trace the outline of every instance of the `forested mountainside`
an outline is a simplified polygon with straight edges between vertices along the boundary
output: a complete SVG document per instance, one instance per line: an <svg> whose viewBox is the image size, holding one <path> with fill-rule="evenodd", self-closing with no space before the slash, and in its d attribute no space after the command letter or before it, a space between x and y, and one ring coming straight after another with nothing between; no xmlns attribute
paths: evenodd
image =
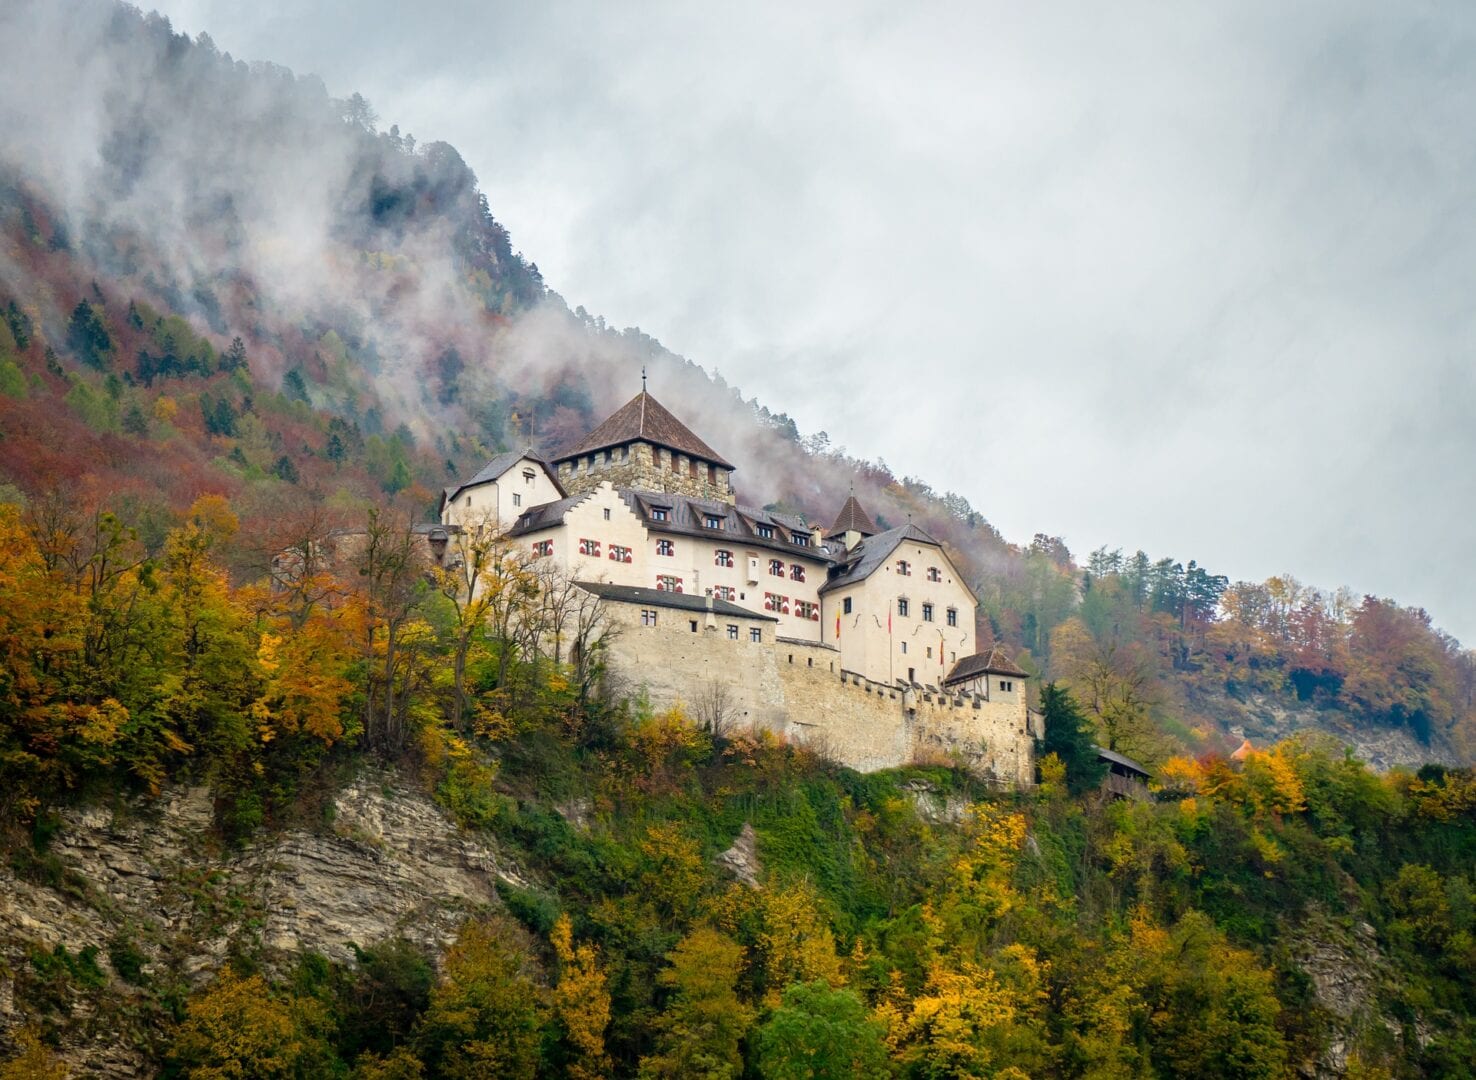
<svg viewBox="0 0 1476 1080"><path fill-rule="evenodd" d="M980 595L982 644L1004 640L1029 668L1077 687L1112 745L1155 762L1174 750L1215 751L1313 726L1350 738L1374 761L1470 760L1476 747L1476 670L1469 653L1417 611L1387 600L1307 587L1289 576L1245 584L1188 561L1104 551L1085 556L1045 533L1026 543L1008 543L967 500L831 446L823 432L801 437L794 424L635 329L617 331L552 293L493 216L473 174L452 147L381 129L364 99L333 100L319 82L266 63L248 64L172 32L166 20L101 0L9 4L0 21L6 40L35 42L0 73L5 134L0 154L0 478L15 501L54 488L123 516L151 551L201 493L225 495L244 524L227 565L240 576L296 516L343 524L390 500L429 517L439 489L502 449L528 444L548 452L571 443L634 392L643 365L666 402L738 465L740 496L828 521L852 487L883 528L910 518L947 544ZM1030 468L1023 433L1016 469Z"/></svg>
<svg viewBox="0 0 1476 1080"><path fill-rule="evenodd" d="M0 14L0 530L0 1079L75 1075L445 1077L1100 1077L1467 1076L1476 1057L1476 793L1471 656L1416 610L1281 579L1237 584L1194 563L1102 551L1078 557L1049 535L1009 544L966 501L831 447L636 330L617 331L564 302L516 250L454 149L382 128L369 105L267 64L243 64L133 9L96 0L16 1ZM738 465L741 495L827 521L850 487L884 527L911 518L947 544L980 593L983 637L1016 649L1047 718L1038 788L991 789L945 760L865 777L766 736L709 730L679 710L658 714L606 682L596 637L568 649L579 594L494 541L476 553L477 603L454 575L427 576L411 556L410 523L428 518L440 488L505 447L559 448L633 394L646 364L661 398ZM1152 797L1106 799L1094 740L1155 765ZM270 557L344 529L363 537L335 563L295 563L268 588ZM1324 728L1396 760L1452 762L1375 772L1309 728Z"/></svg>

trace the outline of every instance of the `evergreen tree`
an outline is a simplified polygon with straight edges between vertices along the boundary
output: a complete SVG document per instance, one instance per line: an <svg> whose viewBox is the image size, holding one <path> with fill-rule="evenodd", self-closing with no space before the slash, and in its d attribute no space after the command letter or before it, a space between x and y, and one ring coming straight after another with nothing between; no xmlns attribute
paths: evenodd
<svg viewBox="0 0 1476 1080"><path fill-rule="evenodd" d="M1108 768L1098 757L1093 738L1093 727L1069 692L1052 682L1042 687L1041 702L1045 733L1037 745L1040 756L1055 753L1065 766L1068 791L1078 795L1098 787Z"/></svg>

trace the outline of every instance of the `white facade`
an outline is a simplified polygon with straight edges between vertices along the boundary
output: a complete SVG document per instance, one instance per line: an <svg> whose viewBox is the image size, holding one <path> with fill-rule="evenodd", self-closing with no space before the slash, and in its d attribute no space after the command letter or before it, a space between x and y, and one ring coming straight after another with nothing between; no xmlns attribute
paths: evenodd
<svg viewBox="0 0 1476 1080"><path fill-rule="evenodd" d="M502 467L484 470L466 484L448 490L441 506L441 524L467 528L490 527L499 531L508 529L526 509L554 501L562 497L563 493L548 466L531 454L506 456L498 461Z"/></svg>

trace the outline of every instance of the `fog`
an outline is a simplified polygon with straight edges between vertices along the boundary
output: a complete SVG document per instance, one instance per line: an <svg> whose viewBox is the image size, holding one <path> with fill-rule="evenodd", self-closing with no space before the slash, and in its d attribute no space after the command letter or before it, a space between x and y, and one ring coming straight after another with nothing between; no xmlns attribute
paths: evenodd
<svg viewBox="0 0 1476 1080"><path fill-rule="evenodd" d="M495 214L559 293L618 326L635 325L850 450L963 494L1016 542L1038 531L1062 534L1078 556L1103 543L1193 559L1238 579L1281 572L1420 604L1465 641L1476 640L1476 586L1461 560L1476 543L1471 309L1459 294L1476 258L1466 194L1472 189L1473 11L1462 5L1009 6L749 5L718 15L679 5L291 4L179 0L158 5L182 31L208 31L221 49L317 74L335 98L362 90L388 125L455 145L479 177ZM65 64L25 58L0 77L0 111L44 99L32 125L61 125L65 140L26 128L20 136L46 145L58 182L85 186L99 86L116 77L83 54ZM268 195L301 193L303 176L276 174L269 137L253 148L249 191L259 193L250 259L288 292L332 283L315 228L333 208ZM194 180L186 173L153 177L131 215L162 206ZM331 199L339 157L327 142L313 181ZM211 160L230 159L234 148L207 146Z"/></svg>

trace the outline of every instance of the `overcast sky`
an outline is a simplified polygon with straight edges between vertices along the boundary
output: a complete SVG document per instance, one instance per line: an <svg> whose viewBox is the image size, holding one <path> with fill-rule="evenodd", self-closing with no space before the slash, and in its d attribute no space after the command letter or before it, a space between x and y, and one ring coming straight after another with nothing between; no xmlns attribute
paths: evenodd
<svg viewBox="0 0 1476 1080"><path fill-rule="evenodd" d="M1438 624L1476 644L1476 438L1471 285L1476 278L1476 6L1468 4L1079 4L537 4L173 0L155 5L184 32L208 31L222 50L319 74L336 97L362 91L389 127L456 146L478 175L496 216L569 304L641 329L847 449L966 496L1013 541L1060 533L1080 558L1101 544L1193 559L1237 579L1289 571L1314 585L1351 587L1429 608Z"/></svg>

